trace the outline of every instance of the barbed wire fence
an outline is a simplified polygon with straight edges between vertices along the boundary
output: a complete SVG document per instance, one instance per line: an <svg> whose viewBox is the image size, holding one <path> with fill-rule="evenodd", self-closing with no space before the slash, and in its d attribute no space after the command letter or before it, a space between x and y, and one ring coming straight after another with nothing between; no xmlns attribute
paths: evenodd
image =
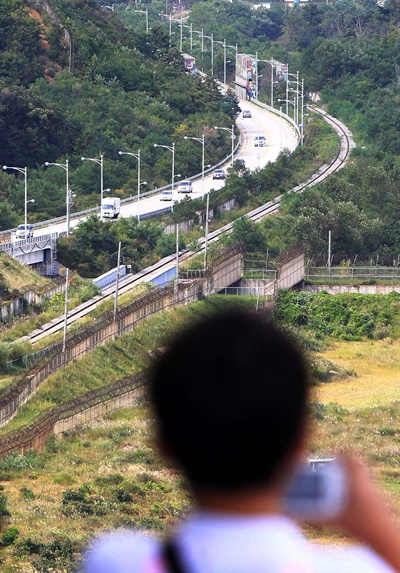
<svg viewBox="0 0 400 573"><path fill-rule="evenodd" d="M54 345L51 357L43 361L0 392L0 426L6 425L17 413L19 408L24 405L50 375L101 345L129 332L141 321L153 315L173 307L186 305L205 297L217 287L240 276L242 272L243 262L240 246L234 245L218 251L215 255L208 270L203 277L183 281L163 287L155 287L148 293L119 310L114 321L113 312L109 311L99 318L96 324L79 332L73 333L67 337L65 351L62 352L62 343ZM0 458L16 451L22 453L29 449L42 450L47 439L52 434L57 434L129 403L136 397L139 389L146 384L146 373L140 373L88 393L44 412L29 424L0 437Z"/></svg>

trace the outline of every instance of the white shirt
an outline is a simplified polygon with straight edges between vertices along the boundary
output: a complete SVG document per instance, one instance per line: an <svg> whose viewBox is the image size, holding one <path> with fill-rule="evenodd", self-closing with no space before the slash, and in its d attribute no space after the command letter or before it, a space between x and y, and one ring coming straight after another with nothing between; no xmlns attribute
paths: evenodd
<svg viewBox="0 0 400 573"><path fill-rule="evenodd" d="M199 511L180 526L174 537L176 541L184 570L189 573L393 573L393 569L369 549L359 546L341 548L317 545L307 540L295 523L289 519L281 516L256 517L252 516L244 517L204 512ZM85 573L167 573L161 559L162 544L153 538L130 532L118 532L99 539L89 550L84 570Z"/></svg>

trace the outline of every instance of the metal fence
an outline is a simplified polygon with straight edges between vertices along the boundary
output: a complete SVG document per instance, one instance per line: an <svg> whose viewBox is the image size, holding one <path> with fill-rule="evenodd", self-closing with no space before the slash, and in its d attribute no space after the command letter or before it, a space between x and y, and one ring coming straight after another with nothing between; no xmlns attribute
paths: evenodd
<svg viewBox="0 0 400 573"><path fill-rule="evenodd" d="M0 426L3 426L16 415L20 406L26 403L32 395L49 376L91 350L130 331L142 320L152 315L175 306L182 306L203 298L213 289L213 282L223 279L221 272L228 277L233 273L227 262L234 264L241 259L239 247L231 247L216 253L209 277L202 278L153 289L147 294L118 311L115 322L111 312L105 313L95 325L80 332L71 335L67 338L65 351L61 352L61 343L52 347L52 356L45 363L41 363L22 377L0 391ZM49 435L55 431L56 424L62 419L67 419L69 415L74 416L92 407L93 394L90 393L76 400L58 407L42 415L26 426L0 438L0 458L13 451L23 451L27 449L40 449ZM127 392L125 385L116 383L112 390L114 398ZM101 402L105 400L102 392L108 393L107 387L98 390L96 395Z"/></svg>
<svg viewBox="0 0 400 573"><path fill-rule="evenodd" d="M306 280L330 281L335 280L340 282L352 280L383 280L400 281L400 266L396 266L389 267L367 266L336 266L328 268L329 267L310 267L306 268Z"/></svg>

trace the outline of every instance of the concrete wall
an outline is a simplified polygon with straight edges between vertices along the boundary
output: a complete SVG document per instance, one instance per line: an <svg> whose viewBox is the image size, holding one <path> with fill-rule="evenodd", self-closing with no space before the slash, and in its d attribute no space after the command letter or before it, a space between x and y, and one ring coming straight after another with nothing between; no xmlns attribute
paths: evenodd
<svg viewBox="0 0 400 573"><path fill-rule="evenodd" d="M263 296L274 296L275 292L276 284L276 280L266 279L242 279L238 282L238 286L244 288L248 288L250 293L255 290L259 292L263 289Z"/></svg>
<svg viewBox="0 0 400 573"><path fill-rule="evenodd" d="M360 294L384 294L386 295L392 292L396 292L400 293L400 285L331 285L305 285L304 290L315 293L325 291L330 294L341 294L345 293Z"/></svg>
<svg viewBox="0 0 400 573"><path fill-rule="evenodd" d="M289 289L303 280L305 275L305 258L303 253L287 263L283 265L279 268L278 275L278 289Z"/></svg>

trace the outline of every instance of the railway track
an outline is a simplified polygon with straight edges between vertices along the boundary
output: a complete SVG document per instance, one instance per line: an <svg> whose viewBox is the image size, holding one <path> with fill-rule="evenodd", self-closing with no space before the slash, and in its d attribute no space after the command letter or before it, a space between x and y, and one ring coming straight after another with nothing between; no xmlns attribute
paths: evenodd
<svg viewBox="0 0 400 573"><path fill-rule="evenodd" d="M340 140L340 148L336 156L330 163L325 165L307 181L293 189L288 193L301 193L307 188L317 184L343 167L347 161L354 144L351 138L351 133L346 126L319 108L308 106L310 110L320 115L331 125L338 135ZM164 275L167 283L172 278L172 274L168 279L168 273L173 273L176 266L176 255L171 255L161 260L155 264L133 275L128 275L120 279L118 293L121 295L131 290L136 286L143 283L151 283ZM101 294L72 310L68 314L67 326L69 326L95 309L102 301L115 294L115 285L104 288ZM279 210L284 195L280 195L273 200L250 212L246 216L254 222L258 222L275 213ZM60 317L45 325L26 337L33 344L46 337L64 328L66 318ZM234 224L230 223L208 235L208 243L216 242L222 234L231 232ZM199 248L195 253L185 250L179 254L179 262L204 252L205 237L199 240Z"/></svg>

